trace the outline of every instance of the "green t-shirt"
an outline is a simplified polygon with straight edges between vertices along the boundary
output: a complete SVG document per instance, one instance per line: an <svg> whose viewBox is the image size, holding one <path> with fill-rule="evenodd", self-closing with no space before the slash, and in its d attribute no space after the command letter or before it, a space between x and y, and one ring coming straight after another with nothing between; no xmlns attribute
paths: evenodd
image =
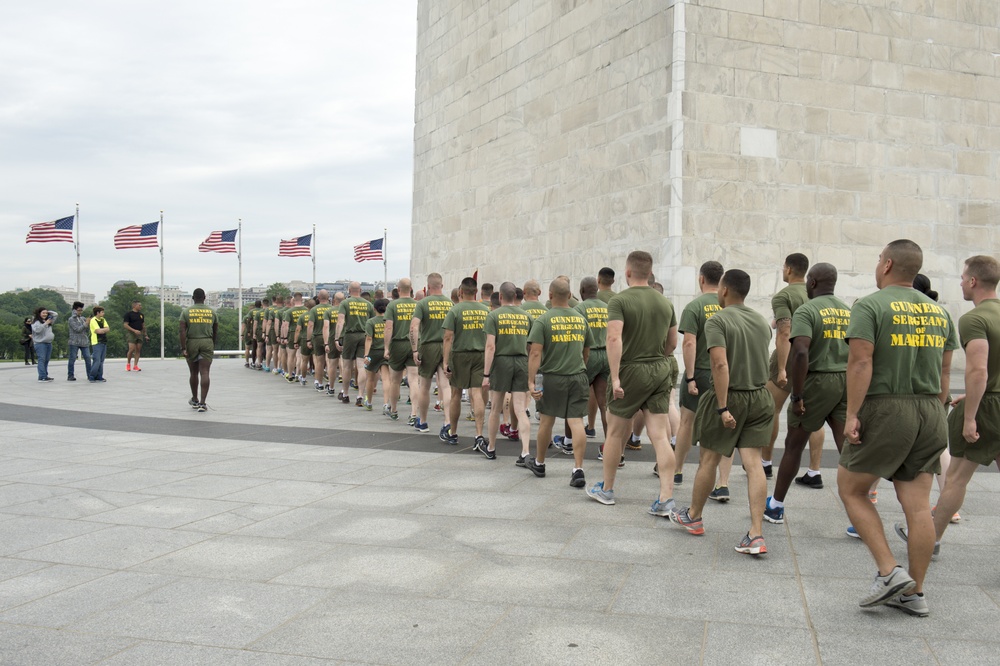
<svg viewBox="0 0 1000 666"><path fill-rule="evenodd" d="M399 298L389 303L386 310L384 318L393 322L392 341L408 340L410 323L416 308L417 302L411 298Z"/></svg>
<svg viewBox="0 0 1000 666"><path fill-rule="evenodd" d="M217 316L212 309L202 304L198 304L183 309L179 320L187 325L187 331L186 335L187 339L202 339L206 338L211 339L213 336L213 324L218 322Z"/></svg>
<svg viewBox="0 0 1000 666"><path fill-rule="evenodd" d="M443 324L443 329L453 331L454 339L452 346L452 352L475 351L485 351L485 337L484 324L490 311L488 307L479 302L463 301L453 306L446 315Z"/></svg>
<svg viewBox="0 0 1000 666"><path fill-rule="evenodd" d="M695 370L711 370L710 357L706 345L704 330L705 324L711 317L722 309L716 292L703 294L691 301L683 310L680 319L678 329L681 334L688 333L696 336Z"/></svg>
<svg viewBox="0 0 1000 666"><path fill-rule="evenodd" d="M597 293L596 298L601 300L606 304L610 302L611 298L612 298L617 294L611 290L601 290L599 289Z"/></svg>
<svg viewBox="0 0 1000 666"><path fill-rule="evenodd" d="M790 319L798 307L808 301L808 297L805 282L789 284L778 292L772 298L771 303L773 314L775 321L783 319Z"/></svg>
<svg viewBox="0 0 1000 666"><path fill-rule="evenodd" d="M297 316L296 324L298 327L298 339L300 346L305 346L309 340L308 339L308 323L310 314L310 310L306 309Z"/></svg>
<svg viewBox="0 0 1000 666"><path fill-rule="evenodd" d="M439 294L427 296L418 301L413 314L413 318L419 318L419 343L442 343L443 333L442 325L448 313L454 305L449 297Z"/></svg>
<svg viewBox="0 0 1000 666"><path fill-rule="evenodd" d="M313 325L313 338L322 338L324 325L324 321L329 319L329 313L334 309L331 303L320 303L309 310L306 321L306 325L311 322Z"/></svg>
<svg viewBox="0 0 1000 666"><path fill-rule="evenodd" d="M370 351L372 357L384 355L384 340L385 318L383 315L378 315L369 319L365 323L365 335L372 338L372 345Z"/></svg>
<svg viewBox="0 0 1000 666"><path fill-rule="evenodd" d="M790 338L805 337L810 339L808 372L813 373L841 373L846 371L849 349L845 339L850 321L850 307L834 295L823 295L809 300L795 311L792 318Z"/></svg>
<svg viewBox="0 0 1000 666"><path fill-rule="evenodd" d="M299 337L305 337L305 325L303 321L303 315L308 314L308 309L303 305L299 305L290 307L287 314L288 328L288 334L287 336L289 340L295 340L297 336L297 327L301 322L303 329L299 334Z"/></svg>
<svg viewBox="0 0 1000 666"><path fill-rule="evenodd" d="M291 306L286 306L279 311L278 316L278 320L279 334L284 324L289 323L287 334L289 336L294 335L294 329L291 325L289 315L291 310Z"/></svg>
<svg viewBox="0 0 1000 666"><path fill-rule="evenodd" d="M677 325L674 309L669 299L650 287L646 286L633 286L616 295L608 304L608 321L623 321L621 364L645 363L665 360L664 352L669 329Z"/></svg>
<svg viewBox="0 0 1000 666"><path fill-rule="evenodd" d="M744 305L732 305L722 309L705 322L704 328L707 348L721 347L726 349L726 355L729 368L729 390L750 390L763 388L769 379L769 343L771 335L771 328L766 320L754 310Z"/></svg>
<svg viewBox="0 0 1000 666"><path fill-rule="evenodd" d="M252 308L248 315L250 331L262 331L261 318L262 309L256 308Z"/></svg>
<svg viewBox="0 0 1000 666"><path fill-rule="evenodd" d="M1000 300L994 299L989 299L983 301L972 310L963 315L960 319L958 327L963 349L973 340L987 340L988 345L986 393L1000 393Z"/></svg>
<svg viewBox="0 0 1000 666"><path fill-rule="evenodd" d="M495 356L527 356L527 338L531 325L531 317L517 306L507 305L490 312L485 321L484 329L485 335L495 335Z"/></svg>
<svg viewBox="0 0 1000 666"><path fill-rule="evenodd" d="M588 325L591 333L593 344L592 349L602 349L606 347L606 343L608 312L607 303L599 298L594 298L583 301L574 308L587 319Z"/></svg>
<svg viewBox="0 0 1000 666"><path fill-rule="evenodd" d="M549 309L539 301L532 301L524 300L520 306L520 308L529 314L533 320L539 318Z"/></svg>
<svg viewBox="0 0 1000 666"><path fill-rule="evenodd" d="M592 346L592 338L586 318L573 308L554 307L533 321L528 338L528 342L542 345L542 357L539 371L544 375L574 375L585 372L586 368L583 357L583 350Z"/></svg>
<svg viewBox="0 0 1000 666"><path fill-rule="evenodd" d="M943 352L956 349L958 345L957 333L947 311L925 295L909 287L889 286L858 300L852 309L846 338L866 340L874 345L871 382L866 395L936 395L940 393Z"/></svg>
<svg viewBox="0 0 1000 666"><path fill-rule="evenodd" d="M346 319L341 334L354 333L364 333L367 321L375 315L374 308L370 302L360 297L351 296L344 300L339 307L338 314L343 314Z"/></svg>

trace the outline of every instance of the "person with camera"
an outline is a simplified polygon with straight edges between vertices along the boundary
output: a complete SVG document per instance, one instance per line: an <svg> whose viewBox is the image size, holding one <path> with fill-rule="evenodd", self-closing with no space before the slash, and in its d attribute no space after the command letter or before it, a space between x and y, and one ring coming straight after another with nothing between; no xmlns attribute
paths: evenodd
<svg viewBox="0 0 1000 666"><path fill-rule="evenodd" d="M32 317L28 317L24 320L22 335L20 343L24 348L24 362L26 366L36 364L36 356L33 345L32 338Z"/></svg>
<svg viewBox="0 0 1000 666"><path fill-rule="evenodd" d="M35 309L31 325L33 346L38 359L37 363L38 381L44 382L53 381L48 375L48 364L51 357L54 334L52 327L57 316L56 312L50 311L42 305Z"/></svg>
<svg viewBox="0 0 1000 666"><path fill-rule="evenodd" d="M78 352L83 357L86 373L89 378L92 364L89 327L89 320L83 313L84 303L75 300L68 322L69 332L69 340L68 349L69 353L68 364L68 381L76 381L75 372L75 364Z"/></svg>

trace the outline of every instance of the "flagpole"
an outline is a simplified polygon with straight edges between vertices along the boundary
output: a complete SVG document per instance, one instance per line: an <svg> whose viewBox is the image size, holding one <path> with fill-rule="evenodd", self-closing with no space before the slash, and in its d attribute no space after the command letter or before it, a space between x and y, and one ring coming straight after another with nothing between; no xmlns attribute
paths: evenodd
<svg viewBox="0 0 1000 666"><path fill-rule="evenodd" d="M164 308L164 233L163 210L161 210L159 227L160 239L161 269L160 296L160 357L162 361L165 357L164 351L165 347L164 332L165 334Z"/></svg>
<svg viewBox="0 0 1000 666"><path fill-rule="evenodd" d="M75 224L74 223L75 235L75 241L74 243L76 254L77 284L77 301L81 301L81 273L80 250L79 210L79 203L76 203Z"/></svg>
<svg viewBox="0 0 1000 666"><path fill-rule="evenodd" d="M312 287L310 297L315 296L316 286L316 247L317 243L316 230L316 224L313 225L311 249L312 255Z"/></svg>
<svg viewBox="0 0 1000 666"><path fill-rule="evenodd" d="M243 323L242 312L243 308L242 291L242 261L241 257L242 237L242 219L238 217L238 235L239 239L238 254L238 324L238 332ZM238 349L243 352L243 343L245 332L238 335Z"/></svg>
<svg viewBox="0 0 1000 666"><path fill-rule="evenodd" d="M387 294L389 292L388 288L387 275L387 228L384 228L383 247L384 280L384 285L383 289Z"/></svg>

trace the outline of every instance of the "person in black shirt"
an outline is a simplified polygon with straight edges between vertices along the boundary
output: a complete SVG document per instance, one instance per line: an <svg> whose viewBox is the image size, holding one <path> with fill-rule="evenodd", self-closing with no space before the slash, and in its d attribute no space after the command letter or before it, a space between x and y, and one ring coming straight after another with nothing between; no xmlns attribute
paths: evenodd
<svg viewBox="0 0 1000 666"><path fill-rule="evenodd" d="M143 341L149 341L144 321L144 316L141 312L142 305L140 301L133 301L131 310L124 315L124 327L126 334L126 340L128 344L127 361L127 371L141 371L138 365Z"/></svg>

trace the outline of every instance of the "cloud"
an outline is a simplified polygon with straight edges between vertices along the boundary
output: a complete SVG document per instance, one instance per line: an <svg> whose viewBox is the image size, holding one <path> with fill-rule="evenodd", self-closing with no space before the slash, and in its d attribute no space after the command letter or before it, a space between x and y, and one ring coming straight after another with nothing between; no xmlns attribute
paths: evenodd
<svg viewBox="0 0 1000 666"><path fill-rule="evenodd" d="M353 276L369 279L381 276L382 264L354 264L352 246L388 231L390 275L407 273L410 238L416 2L377 0L362 3L298 2L177 2L160 4L107 1L6 6L0 9L0 73L0 182L0 240L13 251L0 283L0 290L45 284L75 285L75 256L70 245L23 245L28 224L72 214L73 204L80 201L83 290L102 294L118 278L134 279L143 284L159 283L159 253L154 250L113 251L113 232L122 226L154 221L164 209L166 283L215 289L236 285L235 257L197 253L197 246L212 230L232 228L243 217L244 284L312 278L309 259L277 258L277 240L310 232L317 225L317 277L322 280Z"/></svg>

